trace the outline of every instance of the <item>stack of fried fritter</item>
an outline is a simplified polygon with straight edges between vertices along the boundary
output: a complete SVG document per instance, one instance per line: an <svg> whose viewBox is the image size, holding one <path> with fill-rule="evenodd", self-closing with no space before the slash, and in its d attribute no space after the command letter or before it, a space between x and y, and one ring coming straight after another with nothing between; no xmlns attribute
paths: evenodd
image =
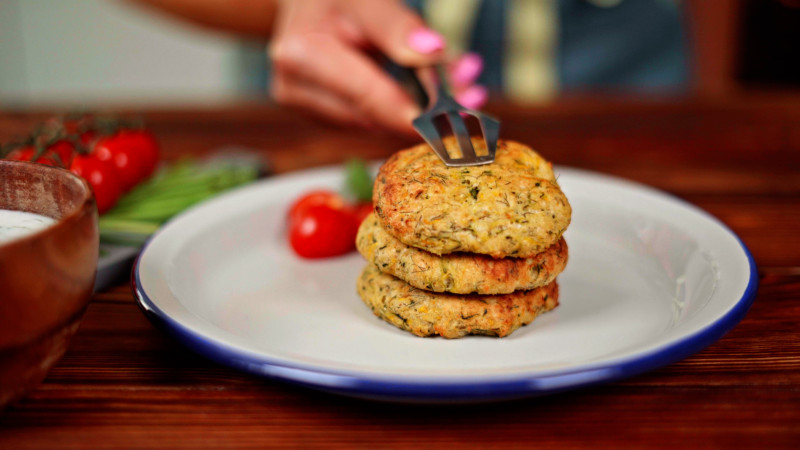
<svg viewBox="0 0 800 450"><path fill-rule="evenodd" d="M420 336L437 335L454 339L469 334L505 336L558 305L558 286L555 279L567 263L567 246L562 236L570 222L571 208L556 180L550 164L530 148L516 142L500 141L493 164L465 167L446 167L426 143L397 153L381 167L374 186L374 211L361 225L357 238L358 251L370 262L358 279L358 293L375 314L390 323ZM483 141L474 138L473 145L480 151ZM451 139L444 141L449 149L457 144Z"/></svg>

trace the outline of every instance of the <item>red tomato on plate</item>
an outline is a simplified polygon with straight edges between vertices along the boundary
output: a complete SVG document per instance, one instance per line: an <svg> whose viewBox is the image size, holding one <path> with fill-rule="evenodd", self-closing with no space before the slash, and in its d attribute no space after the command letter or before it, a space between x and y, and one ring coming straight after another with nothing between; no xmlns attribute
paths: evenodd
<svg viewBox="0 0 800 450"><path fill-rule="evenodd" d="M353 207L352 212L357 227L361 225L361 224L368 215L373 212L374 208L372 202L365 202L357 204Z"/></svg>
<svg viewBox="0 0 800 450"><path fill-rule="evenodd" d="M101 214L112 208L116 203L122 194L122 189L117 171L113 164L107 161L100 160L90 155L75 155L70 166L70 171L83 178L90 184L94 193L99 213Z"/></svg>
<svg viewBox="0 0 800 450"><path fill-rule="evenodd" d="M338 208L325 204L311 204L296 213L290 220L289 240L292 247L299 256L307 258L322 258L346 254L355 248L355 240L357 228L352 216L346 208Z"/></svg>
<svg viewBox="0 0 800 450"><path fill-rule="evenodd" d="M321 189L309 192L294 202L289 211L288 217L290 222L294 221L300 216L304 215L307 209L312 206L321 205L327 205L335 209L345 209L345 201L340 195L332 191Z"/></svg>

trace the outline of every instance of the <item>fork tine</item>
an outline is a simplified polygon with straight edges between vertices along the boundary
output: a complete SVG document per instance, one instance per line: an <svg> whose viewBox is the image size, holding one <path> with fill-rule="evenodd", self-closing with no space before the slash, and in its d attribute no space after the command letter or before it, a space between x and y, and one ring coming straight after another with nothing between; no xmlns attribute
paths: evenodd
<svg viewBox="0 0 800 450"><path fill-rule="evenodd" d="M470 161L476 159L476 154L471 142L471 138L463 118L456 112L448 111L446 115L449 121L454 134L456 136L460 150L461 158Z"/></svg>
<svg viewBox="0 0 800 450"><path fill-rule="evenodd" d="M446 78L442 65L434 65L438 78L435 101L431 106L429 101L418 106L428 110L412 121L414 128L448 167L460 167L487 164L494 162L499 134L499 121L477 111L465 108L452 98L446 82ZM461 115L469 114L478 120L488 152L486 155L478 156L472 142L467 122ZM448 135L452 130L457 140L460 155L456 156L453 148L454 155L450 155L443 141L444 135ZM416 72L407 68L401 70L417 89L423 87L419 80ZM446 130L442 120L448 121L450 130Z"/></svg>
<svg viewBox="0 0 800 450"><path fill-rule="evenodd" d="M438 156L447 164L451 161L451 159L444 145L442 138L433 121L427 114L423 114L412 122L412 124L415 129L433 149Z"/></svg>
<svg viewBox="0 0 800 450"><path fill-rule="evenodd" d="M500 122L496 119L490 116L483 114L477 114L476 116L480 124L488 150L488 156L494 161L496 150L496 146L499 138Z"/></svg>

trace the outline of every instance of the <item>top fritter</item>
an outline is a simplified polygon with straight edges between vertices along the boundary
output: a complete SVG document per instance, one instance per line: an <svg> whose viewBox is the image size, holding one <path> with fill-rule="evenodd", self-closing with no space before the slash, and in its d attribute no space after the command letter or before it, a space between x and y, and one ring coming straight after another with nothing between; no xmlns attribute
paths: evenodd
<svg viewBox="0 0 800 450"><path fill-rule="evenodd" d="M464 167L446 167L426 143L394 154L381 168L376 181L373 197L376 211L384 228L401 242L439 255L454 252L467 252L491 255L496 258L509 257L528 257L539 253L557 242L570 223L571 207L558 185L550 164L530 148L517 142L498 141L495 162L487 165ZM473 138L473 145L479 153L486 148L482 140ZM456 141L452 138L444 140L448 150L456 148Z"/></svg>

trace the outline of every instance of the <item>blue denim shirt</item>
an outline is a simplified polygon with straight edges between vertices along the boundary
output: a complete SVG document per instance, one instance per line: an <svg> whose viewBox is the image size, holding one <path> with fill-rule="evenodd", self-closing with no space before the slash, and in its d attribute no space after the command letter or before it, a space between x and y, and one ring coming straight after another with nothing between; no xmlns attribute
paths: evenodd
<svg viewBox="0 0 800 450"><path fill-rule="evenodd" d="M680 92L688 88L689 75L687 42L681 8L675 0L623 0L615 6L601 7L587 0L555 0L559 19L555 65L559 88L562 92L595 90L630 91L652 90L672 92ZM507 16L511 0L481 0L468 47L483 57L485 68L478 81L497 93L503 90ZM269 81L269 65L262 48L244 52L241 63L250 75L245 89L261 90ZM413 8L421 12L424 0L405 0Z"/></svg>
<svg viewBox="0 0 800 450"><path fill-rule="evenodd" d="M603 7L586 0L557 0L558 31L555 63L559 87L562 91L585 90L637 90L654 89L664 91L679 91L686 88L688 81L688 54L681 7L674 0L624 0L615 6ZM486 69L478 81L496 91L503 89L504 50L506 41L507 15L512 0L481 0L469 45L471 50L483 55ZM420 12L423 0L409 0L408 4Z"/></svg>

